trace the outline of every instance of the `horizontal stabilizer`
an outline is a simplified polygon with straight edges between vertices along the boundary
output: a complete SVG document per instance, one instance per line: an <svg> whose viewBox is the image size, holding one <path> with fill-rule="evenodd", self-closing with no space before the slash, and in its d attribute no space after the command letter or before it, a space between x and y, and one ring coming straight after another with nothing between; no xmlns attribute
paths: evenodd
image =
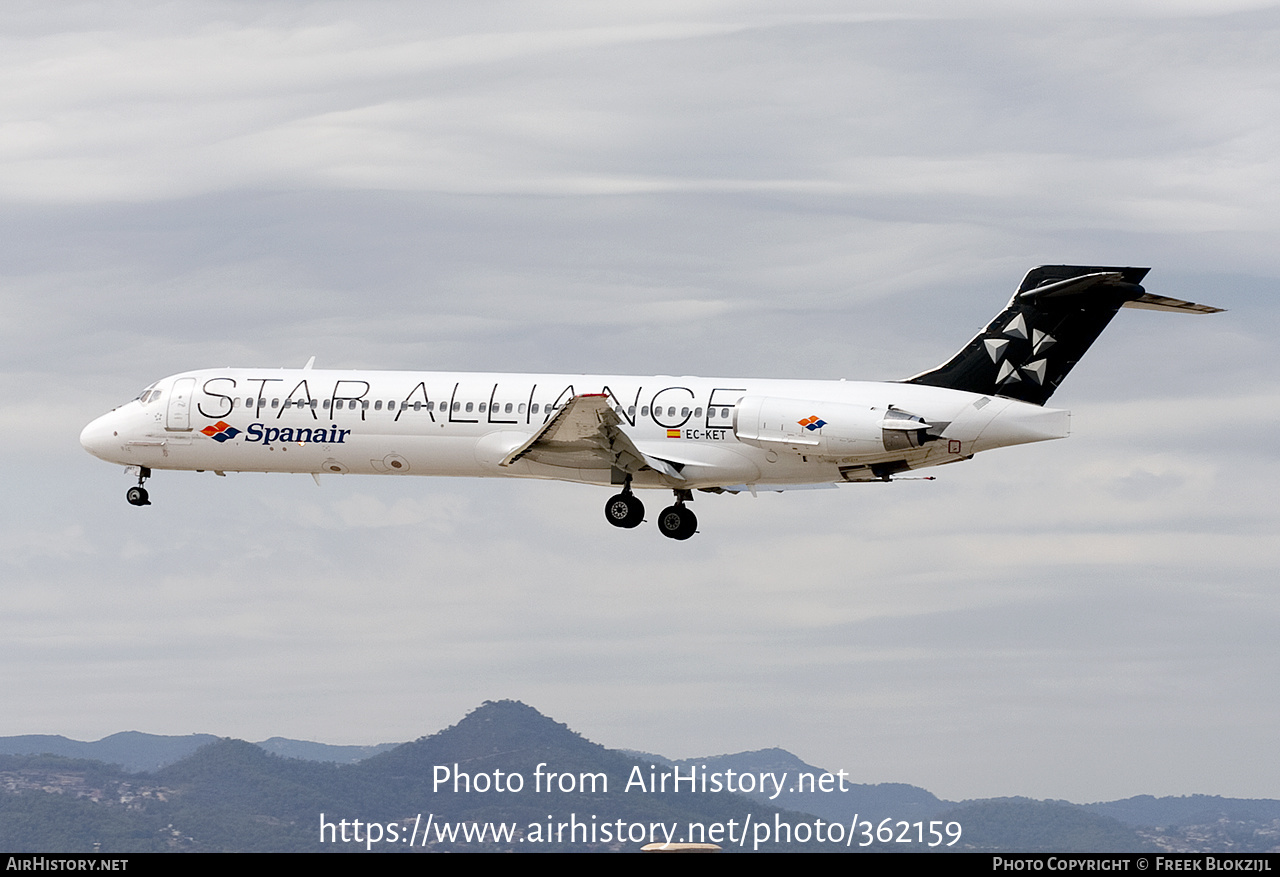
<svg viewBox="0 0 1280 877"><path fill-rule="evenodd" d="M1172 298L1153 295L1148 293L1139 298L1125 302L1124 307L1142 309L1203 314L1222 313L1223 309Z"/></svg>

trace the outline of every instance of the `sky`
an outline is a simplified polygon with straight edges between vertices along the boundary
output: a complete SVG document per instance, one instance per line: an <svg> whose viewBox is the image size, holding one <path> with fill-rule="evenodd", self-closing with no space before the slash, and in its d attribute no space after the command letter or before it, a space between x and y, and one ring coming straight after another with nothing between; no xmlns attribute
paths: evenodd
<svg viewBox="0 0 1280 877"><path fill-rule="evenodd" d="M92 740L119 731L372 743L413 739L444 728L487 699L518 698L600 744L684 758L778 746L857 781L915 783L947 799L1012 795L1094 802L1140 794L1280 797L1280 675L1276 429L1280 420L1280 245L1280 5L1244 2L681 2L626 7L577 2L8 4L0 49L0 455L8 499L0 513L0 735L47 733ZM146 509L124 503L131 479L78 446L82 426L166 374L221 366L369 368L894 380L943 362L998 312L1029 267L1058 263L1151 266L1147 290L1228 309L1211 317L1124 310L1051 401L1073 412L1070 439L989 452L926 481L696 499L701 532L684 544L602 521L606 489L551 482L438 479L156 472Z"/></svg>

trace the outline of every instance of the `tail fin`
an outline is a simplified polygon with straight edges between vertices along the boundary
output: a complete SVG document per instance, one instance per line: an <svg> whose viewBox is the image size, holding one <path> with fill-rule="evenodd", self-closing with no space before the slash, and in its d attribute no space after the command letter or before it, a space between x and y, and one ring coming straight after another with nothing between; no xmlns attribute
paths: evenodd
<svg viewBox="0 0 1280 877"><path fill-rule="evenodd" d="M1041 405L1045 403L1122 306L1199 313L1216 313L1219 309L1146 293L1140 284L1150 268L1055 265L1035 267L1026 276L1007 306L989 325L947 363L913 377L906 382L1002 396Z"/></svg>

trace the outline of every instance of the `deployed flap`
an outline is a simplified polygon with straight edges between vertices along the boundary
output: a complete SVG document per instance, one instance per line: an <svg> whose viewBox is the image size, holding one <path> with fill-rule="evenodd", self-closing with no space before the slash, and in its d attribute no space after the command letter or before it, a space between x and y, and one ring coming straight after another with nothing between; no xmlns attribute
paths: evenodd
<svg viewBox="0 0 1280 877"><path fill-rule="evenodd" d="M508 454L499 465L506 467L524 458L548 465L576 468L615 468L635 474L645 469L651 469L678 481L684 480L678 469L667 461L644 454L621 429L622 420L609 405L605 394L582 394L572 398L527 441Z"/></svg>

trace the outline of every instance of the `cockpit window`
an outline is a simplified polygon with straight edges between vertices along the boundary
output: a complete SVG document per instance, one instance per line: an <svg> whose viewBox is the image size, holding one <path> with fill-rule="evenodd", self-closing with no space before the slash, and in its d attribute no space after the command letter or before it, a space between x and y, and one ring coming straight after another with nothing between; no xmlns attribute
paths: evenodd
<svg viewBox="0 0 1280 877"><path fill-rule="evenodd" d="M162 391L155 389L156 384L152 384L142 391L136 399L145 405L159 399Z"/></svg>

